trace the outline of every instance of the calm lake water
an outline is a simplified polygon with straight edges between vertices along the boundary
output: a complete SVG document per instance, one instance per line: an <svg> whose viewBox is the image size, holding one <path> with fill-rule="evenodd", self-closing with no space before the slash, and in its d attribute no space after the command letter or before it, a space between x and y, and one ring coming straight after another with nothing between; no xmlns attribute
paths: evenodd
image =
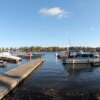
<svg viewBox="0 0 100 100"><path fill-rule="evenodd" d="M100 67L93 67L86 65L82 64L78 65L62 65L61 60L56 58L55 55L55 53L45 53L44 59L45 57L45 62L40 66L28 77L22 82L19 84L17 88L16 88L3 99L10 100L96 100L96 97L100 95ZM9 65L8 67L10 67ZM25 64L25 61L24 62Z"/></svg>
<svg viewBox="0 0 100 100"><path fill-rule="evenodd" d="M7 63L7 66L3 67L5 66L0 65L0 74L4 74L4 72L6 72L15 68L19 66L28 62L30 61L27 59L23 59L22 61L16 64L14 63Z"/></svg>

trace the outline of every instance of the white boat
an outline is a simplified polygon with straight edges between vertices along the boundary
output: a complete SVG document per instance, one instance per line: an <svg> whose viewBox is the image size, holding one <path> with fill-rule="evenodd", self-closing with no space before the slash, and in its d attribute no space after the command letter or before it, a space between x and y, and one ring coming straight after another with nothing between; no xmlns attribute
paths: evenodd
<svg viewBox="0 0 100 100"><path fill-rule="evenodd" d="M91 64L94 63L92 64L96 63L100 63L100 58L96 57L94 54L88 53L82 53L84 54L80 54L73 58L64 58L62 61L63 64Z"/></svg>
<svg viewBox="0 0 100 100"><path fill-rule="evenodd" d="M0 55L0 60L11 61L20 61L23 60L19 57L11 55L9 52L1 52Z"/></svg>
<svg viewBox="0 0 100 100"><path fill-rule="evenodd" d="M58 53L56 53L56 56L59 58L63 58L68 56L68 51L61 51Z"/></svg>
<svg viewBox="0 0 100 100"><path fill-rule="evenodd" d="M19 51L9 51L9 52L11 55L19 57L24 55L25 52Z"/></svg>
<svg viewBox="0 0 100 100"><path fill-rule="evenodd" d="M76 56L78 54L83 54L83 51L81 50L70 50L66 51L61 51L55 55L59 58L72 58Z"/></svg>

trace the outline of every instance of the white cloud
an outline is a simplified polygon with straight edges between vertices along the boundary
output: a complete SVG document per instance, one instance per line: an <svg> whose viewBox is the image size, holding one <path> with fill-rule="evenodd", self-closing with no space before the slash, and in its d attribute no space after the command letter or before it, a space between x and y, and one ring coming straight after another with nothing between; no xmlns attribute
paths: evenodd
<svg viewBox="0 0 100 100"><path fill-rule="evenodd" d="M69 12L67 12L63 9L59 7L54 7L52 8L43 8L39 10L39 14L40 13L44 15L51 16L55 16L59 18L65 17L69 15Z"/></svg>

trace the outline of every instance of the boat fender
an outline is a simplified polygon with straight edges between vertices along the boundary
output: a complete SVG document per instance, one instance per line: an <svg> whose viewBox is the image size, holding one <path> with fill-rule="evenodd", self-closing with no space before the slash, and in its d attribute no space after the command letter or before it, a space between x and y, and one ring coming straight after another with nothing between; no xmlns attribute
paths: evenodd
<svg viewBox="0 0 100 100"><path fill-rule="evenodd" d="M16 63L20 62L18 61L20 60L16 59Z"/></svg>

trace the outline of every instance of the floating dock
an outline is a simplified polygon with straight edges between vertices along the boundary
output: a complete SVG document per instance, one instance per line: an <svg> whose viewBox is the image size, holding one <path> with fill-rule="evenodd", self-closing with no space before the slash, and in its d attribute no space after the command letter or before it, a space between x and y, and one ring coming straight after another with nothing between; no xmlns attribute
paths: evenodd
<svg viewBox="0 0 100 100"><path fill-rule="evenodd" d="M37 60L33 60L29 62L26 64L20 66L7 72L2 75L0 75L0 99L1 99L5 96L13 89L24 79L30 74L31 74L31 72L41 64L45 61L42 59L35 59Z"/></svg>

